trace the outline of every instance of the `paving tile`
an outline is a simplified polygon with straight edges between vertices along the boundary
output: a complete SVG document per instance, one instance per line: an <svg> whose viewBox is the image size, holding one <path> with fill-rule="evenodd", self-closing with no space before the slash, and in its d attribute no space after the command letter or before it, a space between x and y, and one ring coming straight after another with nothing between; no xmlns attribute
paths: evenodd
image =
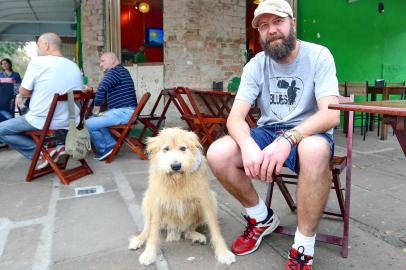
<svg viewBox="0 0 406 270"><path fill-rule="evenodd" d="M5 217L13 221L19 221L42 217L47 214L49 201L52 188L52 182L50 181L46 182L45 181L32 183L23 182L13 185L4 185L0 186L0 217Z"/></svg>
<svg viewBox="0 0 406 270"><path fill-rule="evenodd" d="M67 260L56 262L51 268L51 270L116 270L130 270L141 269L145 268L138 263L138 260L134 253L129 251L125 248L118 249L110 250L103 252L96 252L89 255Z"/></svg>
<svg viewBox="0 0 406 270"><path fill-rule="evenodd" d="M0 269L9 270L32 270L32 263L36 252L37 246L42 229L42 225L32 225L27 227L12 229L9 233L3 255L0 258Z"/></svg>
<svg viewBox="0 0 406 270"><path fill-rule="evenodd" d="M122 199L117 192L111 192L92 196L58 201L53 248L53 258L56 262L77 257L115 248L127 247L128 243L128 236L132 234L134 229L131 218L128 212L127 208Z"/></svg>

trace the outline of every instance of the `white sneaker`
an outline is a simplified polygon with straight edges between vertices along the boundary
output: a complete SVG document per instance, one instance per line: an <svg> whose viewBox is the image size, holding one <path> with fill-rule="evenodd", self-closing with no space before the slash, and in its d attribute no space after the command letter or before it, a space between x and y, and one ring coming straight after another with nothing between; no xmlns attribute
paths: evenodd
<svg viewBox="0 0 406 270"><path fill-rule="evenodd" d="M42 154L41 152L37 164L36 169L43 169L49 166L49 164L48 160L46 160ZM49 147L47 148L46 148L49 154L53 159L56 154L57 154L58 148L59 147Z"/></svg>
<svg viewBox="0 0 406 270"><path fill-rule="evenodd" d="M43 156L41 152L39 158L37 162L36 169L43 169L49 166L49 163Z"/></svg>

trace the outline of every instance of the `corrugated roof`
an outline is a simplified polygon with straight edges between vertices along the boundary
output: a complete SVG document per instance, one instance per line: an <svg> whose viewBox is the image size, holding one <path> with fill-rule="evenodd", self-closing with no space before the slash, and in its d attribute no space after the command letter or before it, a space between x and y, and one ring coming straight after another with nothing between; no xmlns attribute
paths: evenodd
<svg viewBox="0 0 406 270"><path fill-rule="evenodd" d="M75 9L80 5L80 0L0 0L0 40L5 41L30 41L35 40L35 37L45 32L56 32L61 36L74 37L76 33L75 29L76 27Z"/></svg>

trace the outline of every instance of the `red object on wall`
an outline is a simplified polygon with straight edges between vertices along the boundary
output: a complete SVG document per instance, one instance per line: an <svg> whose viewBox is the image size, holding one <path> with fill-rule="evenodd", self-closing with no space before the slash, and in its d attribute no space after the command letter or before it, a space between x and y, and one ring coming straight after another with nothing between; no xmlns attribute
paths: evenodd
<svg viewBox="0 0 406 270"><path fill-rule="evenodd" d="M259 34L257 30L257 29L252 28L251 23L253 19L255 9L259 6L255 4L254 5L253 1L247 1L247 10L246 19L247 43L248 49L252 49L253 50L255 54L261 51L262 51L262 49L259 42Z"/></svg>
<svg viewBox="0 0 406 270"><path fill-rule="evenodd" d="M121 45L123 49L126 48L136 53L140 45L144 43L145 29L150 27L157 28L163 28L163 17L162 10L155 10L151 9L147 14L142 13L133 6L121 4L121 15L120 19L121 23ZM163 48L155 47L150 47L146 46L145 54L149 62L163 62Z"/></svg>

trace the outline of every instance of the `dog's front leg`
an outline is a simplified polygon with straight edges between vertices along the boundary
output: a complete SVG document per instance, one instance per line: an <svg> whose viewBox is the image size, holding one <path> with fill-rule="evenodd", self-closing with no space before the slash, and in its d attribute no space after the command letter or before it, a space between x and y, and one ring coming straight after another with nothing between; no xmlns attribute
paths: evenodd
<svg viewBox="0 0 406 270"><path fill-rule="evenodd" d="M142 206L143 208L144 224L143 231L138 235L129 237L129 241L130 241L128 248L130 250L135 250L141 247L148 238L150 230L151 218L151 209L150 207L153 203L153 201L149 195L148 191L143 200Z"/></svg>
<svg viewBox="0 0 406 270"><path fill-rule="evenodd" d="M152 206L151 213L151 222L150 226L149 237L147 240L145 251L141 254L139 258L139 262L144 265L149 265L154 262L156 261L157 253L156 255L160 240L160 228L161 210L157 202Z"/></svg>
<svg viewBox="0 0 406 270"><path fill-rule="evenodd" d="M235 255L228 249L224 240L221 233L217 219L215 208L213 200L214 200L211 193L207 194L206 192L206 196L202 196L201 200L202 204L202 209L207 220L208 225L211 235L211 241L214 248L215 255L217 259L220 263L229 265L235 262Z"/></svg>
<svg viewBox="0 0 406 270"><path fill-rule="evenodd" d="M128 248L130 250L136 250L142 246L147 239L150 231L150 216L146 216L145 219L143 231L138 235L134 235L130 237L129 238L129 243L130 241Z"/></svg>

